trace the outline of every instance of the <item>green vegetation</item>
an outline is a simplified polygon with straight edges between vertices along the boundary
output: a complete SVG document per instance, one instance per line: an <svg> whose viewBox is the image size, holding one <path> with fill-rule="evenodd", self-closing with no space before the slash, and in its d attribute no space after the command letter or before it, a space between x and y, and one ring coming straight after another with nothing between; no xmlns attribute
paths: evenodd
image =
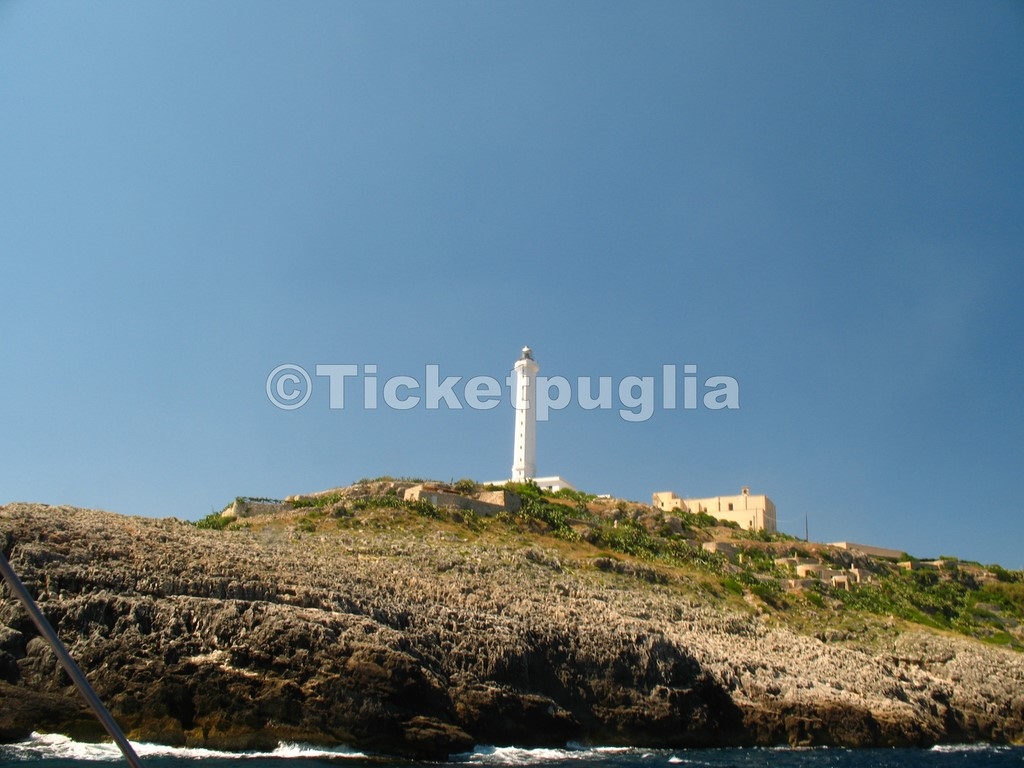
<svg viewBox="0 0 1024 768"><path fill-rule="evenodd" d="M987 568L995 577L998 581L1008 583L1020 583L1024 582L1024 572L1020 571L1010 571L996 564L987 566Z"/></svg>
<svg viewBox="0 0 1024 768"><path fill-rule="evenodd" d="M743 530L736 526L737 530L735 534L735 538L761 542L792 542L803 541L796 537L780 532L770 533L763 530Z"/></svg>
<svg viewBox="0 0 1024 768"><path fill-rule="evenodd" d="M663 540L650 534L645 527L635 521L627 520L621 522L604 520L594 529L588 539L591 544L642 559L669 559L669 553L663 545Z"/></svg>
<svg viewBox="0 0 1024 768"><path fill-rule="evenodd" d="M473 494L478 492L481 490L481 486L472 479L463 478L453 484L455 491L462 494Z"/></svg>
<svg viewBox="0 0 1024 768"><path fill-rule="evenodd" d="M428 481L424 480L426 479L409 477L396 477L386 475L373 478L362 478L355 483L355 485L367 485L375 483L400 482L405 482L413 484L420 484Z"/></svg>
<svg viewBox="0 0 1024 768"><path fill-rule="evenodd" d="M595 495L568 488L563 488L551 494L552 498L569 500L574 503L578 509L585 512L588 504L597 498Z"/></svg>
<svg viewBox="0 0 1024 768"><path fill-rule="evenodd" d="M825 609L826 605L825 600L819 592L812 590L808 590L804 592L804 597L810 604L819 609Z"/></svg>
<svg viewBox="0 0 1024 768"><path fill-rule="evenodd" d="M301 531L311 533L316 531L317 527L316 517L308 515L299 519L296 523L296 528Z"/></svg>
<svg viewBox="0 0 1024 768"><path fill-rule="evenodd" d="M354 511L361 511L371 509L403 509L413 512L418 515L438 520L446 519L447 515L434 505L424 500L407 501L400 498L395 494L385 494L358 498L353 500L350 505L350 509Z"/></svg>
<svg viewBox="0 0 1024 768"><path fill-rule="evenodd" d="M222 530L233 522L235 518L223 516L221 512L214 511L205 517L199 520L194 523L195 527L201 529L218 530Z"/></svg>
<svg viewBox="0 0 1024 768"><path fill-rule="evenodd" d="M782 598L782 590L777 580L764 580L750 586L750 591L764 602L778 608L785 607L785 602Z"/></svg>
<svg viewBox="0 0 1024 768"><path fill-rule="evenodd" d="M464 509L439 508L426 500L408 501L401 497L397 480L385 476L330 493L292 500L296 532L324 531L324 521L334 518L342 529L371 524L371 528L394 528L403 524L388 511L401 511L442 524L460 537L482 536L519 547L532 538L549 536L561 562L599 570L618 577L637 578L656 584L673 584L742 606L741 597L776 621L801 631L816 633L825 628L859 625L884 626L876 617L893 618L1024 650L1024 573L943 557L935 565L907 557L913 568L900 568L888 561L869 558L856 561L857 567L870 573L870 580L847 589L814 579L799 592L786 592L785 580L796 576L791 568L775 565L781 556L804 558L841 572L855 562L849 553L803 542L785 534L743 530L722 523L706 513L661 512L641 503L604 499L570 488L551 493L532 482L507 484L498 487L518 495L520 507L488 518ZM213 530L241 526L234 519L215 512L194 525ZM465 477L441 489L469 497L485 489L479 483ZM730 543L732 555L705 551L700 544L710 540Z"/></svg>
<svg viewBox="0 0 1024 768"><path fill-rule="evenodd" d="M721 585L728 591L736 595L742 595L744 591L744 586L740 581L732 576L724 576L721 580Z"/></svg>
<svg viewBox="0 0 1024 768"><path fill-rule="evenodd" d="M767 574L778 577L786 576L786 572L775 565L775 558L774 553L761 549L749 547L740 548L740 561L745 570L763 574Z"/></svg>
<svg viewBox="0 0 1024 768"><path fill-rule="evenodd" d="M640 508L622 500L615 503L615 517L590 511L589 505L598 497L570 489L562 489L556 492L545 491L532 482L506 484L505 488L516 493L523 502L517 519L543 523L555 537L572 542L584 540L595 547L609 550L644 560L662 562L669 565L697 564L715 570L721 569L722 558L695 547L686 540L671 534L662 527L656 533L641 522L627 516ZM585 531L582 535L572 524Z"/></svg>
<svg viewBox="0 0 1024 768"><path fill-rule="evenodd" d="M689 512L672 512L673 516L679 518L682 522L683 526L688 529L705 529L717 526L731 527L737 529L739 528L735 522L729 521L722 522L704 512L693 513Z"/></svg>
<svg viewBox="0 0 1024 768"><path fill-rule="evenodd" d="M292 507L297 508L304 508L309 507L320 508L344 502L346 496L341 493L333 493L307 497L301 497L290 502Z"/></svg>
<svg viewBox="0 0 1024 768"><path fill-rule="evenodd" d="M557 497L548 493L531 481L524 483L507 483L504 488L515 493L521 498L521 507L516 517L524 521L532 521L547 526L553 535L567 541L578 541L580 536L571 526L573 519L571 513L574 509L552 499ZM574 512L586 514L585 503L581 508L578 503Z"/></svg>
<svg viewBox="0 0 1024 768"><path fill-rule="evenodd" d="M861 585L852 591L832 590L830 594L847 609L857 609L880 615L887 615L936 628L949 630L1022 649L1024 645L1005 630L1024 621L1024 584L998 581L982 584L969 572L953 565L942 570L891 570L880 573L875 583Z"/></svg>

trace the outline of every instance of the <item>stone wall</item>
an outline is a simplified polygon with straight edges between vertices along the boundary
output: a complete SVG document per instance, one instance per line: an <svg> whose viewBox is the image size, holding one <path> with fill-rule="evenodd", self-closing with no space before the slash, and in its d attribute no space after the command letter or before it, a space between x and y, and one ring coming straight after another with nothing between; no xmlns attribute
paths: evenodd
<svg viewBox="0 0 1024 768"><path fill-rule="evenodd" d="M492 516L503 511L519 511L519 498L516 494L502 490L479 493L475 498L462 495L436 485L422 484L405 489L403 497L406 501L424 500L438 507L446 507L471 511L483 516Z"/></svg>
<svg viewBox="0 0 1024 768"><path fill-rule="evenodd" d="M259 499L259 500L240 497L221 513L225 517L244 518L259 515L268 515L280 513L286 506L285 502L275 500Z"/></svg>

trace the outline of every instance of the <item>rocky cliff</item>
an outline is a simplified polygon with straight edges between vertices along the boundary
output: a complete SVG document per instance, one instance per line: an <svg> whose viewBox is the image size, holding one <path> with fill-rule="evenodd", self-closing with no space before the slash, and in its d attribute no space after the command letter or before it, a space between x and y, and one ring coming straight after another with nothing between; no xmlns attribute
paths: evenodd
<svg viewBox="0 0 1024 768"><path fill-rule="evenodd" d="M345 744L365 750L441 758L477 744L561 745L567 741L658 746L773 744L913 745L977 740L1024 741L1024 654L899 624L807 636L722 597L692 573L647 567L620 556L610 568L606 555L492 522L474 527L418 517L403 509L367 510L357 516L301 526L286 517L256 521L236 530L202 530L189 523L42 505L13 504L0 508L0 545L106 703L132 739L243 750L271 746L282 740ZM0 738L16 740L37 729L99 735L46 645L6 589L0 605Z"/></svg>

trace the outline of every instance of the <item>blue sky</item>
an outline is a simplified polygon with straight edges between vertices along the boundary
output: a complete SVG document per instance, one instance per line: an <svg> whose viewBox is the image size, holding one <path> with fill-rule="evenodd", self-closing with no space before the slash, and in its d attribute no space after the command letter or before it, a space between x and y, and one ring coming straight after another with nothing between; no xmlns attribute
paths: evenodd
<svg viewBox="0 0 1024 768"><path fill-rule="evenodd" d="M0 489L1 499L64 503L143 515L197 519L240 495L281 497L381 475L492 479L510 472L513 412L506 399L494 410L361 407L361 380L351 380L346 409L332 409L319 365L376 365L379 381L401 374L423 381L428 364L446 376L503 378L526 343L548 376L660 377L664 365L684 366L697 365L697 382L722 374L739 382L739 409L658 409L643 423L572 404L538 426L538 472L565 475L583 489L646 501L656 489L700 496L734 493L745 484L774 498L783 530L824 541L848 540L1024 567L1024 512L1016 502L1022 472L1024 277L1024 11L1019 3L441 2L0 3ZM310 371L313 391L301 409L276 409L265 392L269 371L288 362Z"/></svg>

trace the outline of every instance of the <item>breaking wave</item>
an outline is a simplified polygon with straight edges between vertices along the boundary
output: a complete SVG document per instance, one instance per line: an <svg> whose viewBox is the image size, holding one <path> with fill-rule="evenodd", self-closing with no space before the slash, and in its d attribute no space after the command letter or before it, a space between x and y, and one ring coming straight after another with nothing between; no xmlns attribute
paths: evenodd
<svg viewBox="0 0 1024 768"><path fill-rule="evenodd" d="M487 766L526 766L544 764L581 762L586 765L609 764L618 764L623 757L653 756L651 752L628 747L591 747L571 743L563 748L541 748L477 746L473 752L453 755L451 761L457 763ZM670 754L666 752L661 755L667 759Z"/></svg>
<svg viewBox="0 0 1024 768"><path fill-rule="evenodd" d="M176 747L140 742L131 744L140 758L176 758L188 760L229 759L245 758L254 759L281 759L300 758L313 759L366 758L366 754L342 747L327 747L297 743L281 743L274 750L266 752L230 752L202 748ZM62 735L33 733L28 740L0 747L0 753L5 759L29 761L53 759L95 762L123 761L123 757L116 744L109 742L80 742Z"/></svg>
<svg viewBox="0 0 1024 768"><path fill-rule="evenodd" d="M946 745L925 749L770 748L702 749L648 749L633 747L595 747L571 743L561 748L477 746L473 751L452 756L446 765L488 768L518 767L561 768L671 768L680 765L714 768L892 768L972 768L983 763L988 768L1021 768L1024 764L1024 747L983 745ZM374 756L343 747L330 748L302 743L282 743L270 751L233 752L132 742L135 750L148 768L188 768L197 764L207 768L227 768L243 760L246 768L311 768L329 763L350 765L354 768L438 768L444 764ZM123 757L114 743L79 742L65 736L37 733L21 743L0 745L0 766L39 763L44 768L87 768L91 764L123 764Z"/></svg>

